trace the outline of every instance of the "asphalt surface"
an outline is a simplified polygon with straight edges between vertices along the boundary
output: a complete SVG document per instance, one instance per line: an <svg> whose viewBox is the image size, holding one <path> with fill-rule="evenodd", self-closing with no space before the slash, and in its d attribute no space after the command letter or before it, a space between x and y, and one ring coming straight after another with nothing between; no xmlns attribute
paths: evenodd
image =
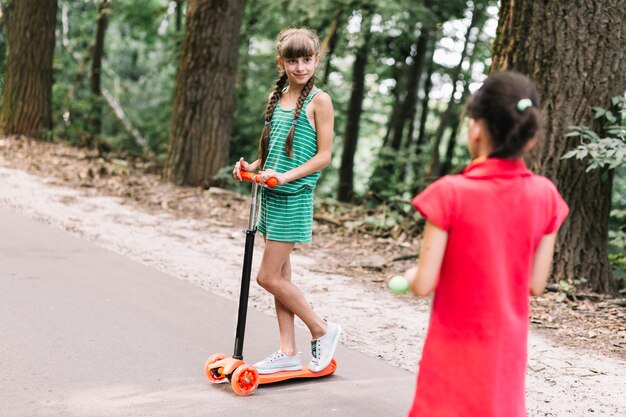
<svg viewBox="0 0 626 417"><path fill-rule="evenodd" d="M335 357L339 366L334 376L310 380L292 381L262 386L250 397L237 397L228 384L210 384L203 375L203 364L212 353L232 354L237 308L236 303L181 280L80 239L62 230L34 221L5 208L0 208L0 417L76 416L80 417L193 416L349 416L405 416L412 399L415 378L413 374L340 345ZM277 328L274 318L249 309L244 354L251 362L275 350ZM307 348L310 335L298 328L299 349Z"/></svg>

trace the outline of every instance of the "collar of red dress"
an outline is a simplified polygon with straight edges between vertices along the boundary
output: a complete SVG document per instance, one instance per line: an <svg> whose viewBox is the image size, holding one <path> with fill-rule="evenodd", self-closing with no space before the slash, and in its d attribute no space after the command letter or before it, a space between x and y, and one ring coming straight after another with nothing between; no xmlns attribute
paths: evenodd
<svg viewBox="0 0 626 417"><path fill-rule="evenodd" d="M472 178L499 177L528 176L532 175L532 171L527 168L523 159L481 158L476 158L464 171L464 176Z"/></svg>

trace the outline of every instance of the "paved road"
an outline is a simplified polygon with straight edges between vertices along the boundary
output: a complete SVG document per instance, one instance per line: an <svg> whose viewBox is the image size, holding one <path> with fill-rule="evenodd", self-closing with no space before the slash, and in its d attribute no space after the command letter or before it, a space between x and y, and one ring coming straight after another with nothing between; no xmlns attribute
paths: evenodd
<svg viewBox="0 0 626 417"><path fill-rule="evenodd" d="M79 239L63 231L21 216L5 208L0 208L0 417L76 416L80 417L193 416L347 416L381 417L404 416L412 398L414 374L341 346L336 355L338 370L334 376L305 382L290 382L261 387L250 397L236 397L228 384L211 385L205 379L201 368L207 357L216 352L232 353L236 315L236 304L193 285ZM277 340L275 318L249 310L245 354L252 362L275 349ZM308 333L298 331L300 349L308 347Z"/></svg>

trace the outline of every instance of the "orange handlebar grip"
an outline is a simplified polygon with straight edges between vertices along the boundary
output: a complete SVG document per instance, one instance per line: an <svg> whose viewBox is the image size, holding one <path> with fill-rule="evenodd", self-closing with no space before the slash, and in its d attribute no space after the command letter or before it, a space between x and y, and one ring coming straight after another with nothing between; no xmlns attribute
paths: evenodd
<svg viewBox="0 0 626 417"><path fill-rule="evenodd" d="M240 171L240 174L243 180L249 181L251 182L260 183L260 175L245 171ZM274 188L277 184L278 186L278 180L274 177L272 177L267 180L265 184L270 188Z"/></svg>
<svg viewBox="0 0 626 417"><path fill-rule="evenodd" d="M258 183L260 179L258 175L250 172L244 171L240 171L240 174L243 180L244 180L252 182L256 182Z"/></svg>
<svg viewBox="0 0 626 417"><path fill-rule="evenodd" d="M269 188L274 188L277 184L278 186L278 180L274 177L270 177L266 182Z"/></svg>

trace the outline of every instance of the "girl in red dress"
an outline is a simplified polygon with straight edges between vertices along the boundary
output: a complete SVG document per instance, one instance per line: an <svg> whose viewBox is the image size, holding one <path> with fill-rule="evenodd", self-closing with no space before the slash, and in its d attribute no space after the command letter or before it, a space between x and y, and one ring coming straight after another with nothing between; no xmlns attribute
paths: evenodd
<svg viewBox="0 0 626 417"><path fill-rule="evenodd" d="M502 72L490 76L470 100L466 108L470 119L468 129L468 147L474 160L461 174L442 177L413 199L413 205L427 219L418 266L406 272L414 294L424 297L434 290L431 318L420 364L414 401L409 417L525 417L525 376L529 322L529 295L539 295L544 289L548 278L558 228L567 216L568 208L553 183L527 169L522 158L538 141L540 122L539 97L533 84L522 74Z"/></svg>

